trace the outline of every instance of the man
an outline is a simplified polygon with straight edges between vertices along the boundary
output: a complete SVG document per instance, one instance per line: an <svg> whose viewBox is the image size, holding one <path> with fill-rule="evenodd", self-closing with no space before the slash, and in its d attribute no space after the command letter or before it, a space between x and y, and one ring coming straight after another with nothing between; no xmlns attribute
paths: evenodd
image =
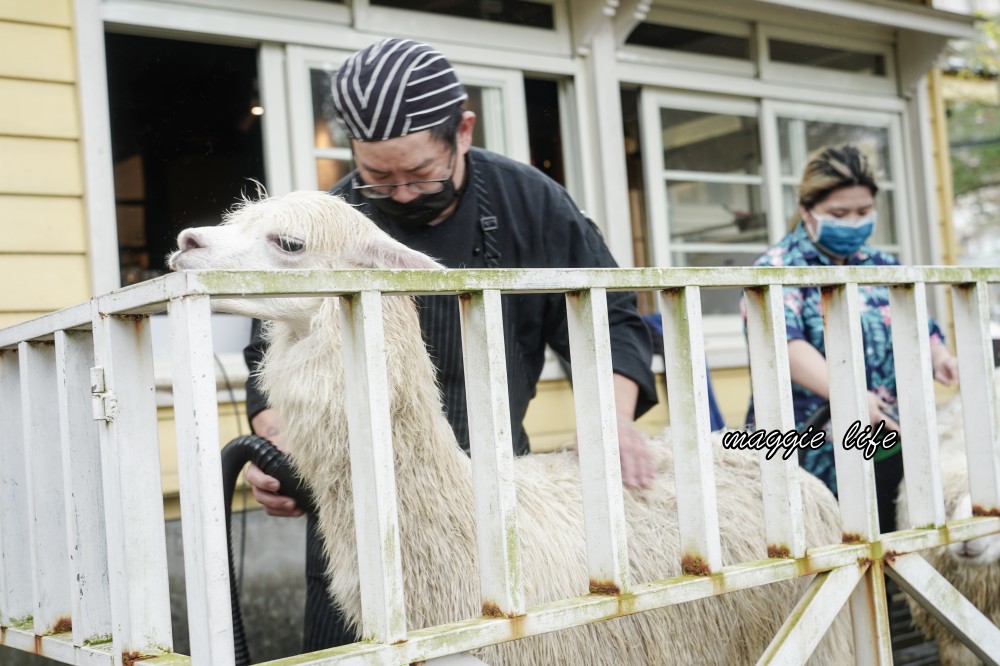
<svg viewBox="0 0 1000 666"><path fill-rule="evenodd" d="M537 170L471 145L476 115L460 108L467 96L446 58L430 47L410 40L386 39L353 55L337 73L333 86L334 105L351 142L357 169L331 190L357 206L386 232L411 248L425 252L447 267L489 268L498 267L612 267L616 264L594 225L576 207L564 189ZM649 335L636 310L634 295L617 292L607 294L623 482L632 486L647 486L655 470L644 442L633 426L633 420L656 403ZM525 454L530 450L522 422L542 370L546 343L568 360L569 350L564 296L560 294L504 295L502 302L514 453ZM448 418L460 445L468 451L469 439L458 302L454 295L419 298L420 324L439 379ZM323 552L311 518L307 559L307 597L305 650L312 651L355 639L338 628L339 613L331 608L325 589ZM260 361L262 344L257 327L245 355L252 374L247 384L247 404L254 432L282 446L280 419L262 400L252 375ZM251 466L246 475L256 498L271 515L301 515L293 500L277 494L278 482Z"/></svg>

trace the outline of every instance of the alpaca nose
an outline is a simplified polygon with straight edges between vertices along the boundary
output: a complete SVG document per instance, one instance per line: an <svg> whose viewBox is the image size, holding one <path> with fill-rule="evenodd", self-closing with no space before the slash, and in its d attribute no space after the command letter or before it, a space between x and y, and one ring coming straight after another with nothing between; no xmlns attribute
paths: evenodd
<svg viewBox="0 0 1000 666"><path fill-rule="evenodd" d="M962 543L961 553L964 557L973 558L977 557L985 551L985 544L978 539L970 541Z"/></svg>
<svg viewBox="0 0 1000 666"><path fill-rule="evenodd" d="M184 229L178 236L178 247L180 251L185 251L204 247L204 244L195 229Z"/></svg>

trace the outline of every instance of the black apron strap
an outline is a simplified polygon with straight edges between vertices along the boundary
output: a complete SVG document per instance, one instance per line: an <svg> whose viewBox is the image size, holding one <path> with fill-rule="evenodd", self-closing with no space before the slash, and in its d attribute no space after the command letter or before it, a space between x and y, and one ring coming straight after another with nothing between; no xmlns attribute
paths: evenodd
<svg viewBox="0 0 1000 666"><path fill-rule="evenodd" d="M501 255L499 243L496 232L498 227L498 219L492 214L489 202L489 198L486 188L479 173L473 171L473 184L476 191L480 227L483 233L485 267L490 268L499 268Z"/></svg>

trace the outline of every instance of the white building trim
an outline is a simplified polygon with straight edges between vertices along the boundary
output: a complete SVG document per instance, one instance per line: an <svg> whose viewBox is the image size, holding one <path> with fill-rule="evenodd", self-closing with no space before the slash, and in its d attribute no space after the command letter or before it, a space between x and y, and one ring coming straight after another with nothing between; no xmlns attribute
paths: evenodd
<svg viewBox="0 0 1000 666"><path fill-rule="evenodd" d="M81 126L81 146L84 193L83 197L87 221L88 256L91 293L95 295L120 287L117 226L106 67L93 65L105 61L104 30L99 11L99 0L75 0L75 38L77 69L77 89Z"/></svg>

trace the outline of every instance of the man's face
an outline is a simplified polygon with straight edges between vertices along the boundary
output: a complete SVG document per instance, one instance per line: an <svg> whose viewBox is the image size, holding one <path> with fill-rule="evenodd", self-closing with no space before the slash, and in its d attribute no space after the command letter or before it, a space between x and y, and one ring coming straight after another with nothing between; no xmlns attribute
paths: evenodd
<svg viewBox="0 0 1000 666"><path fill-rule="evenodd" d="M433 137L429 131L423 131L418 133L382 141L353 143L355 161L364 184L372 186L429 181L448 177L454 170L454 152L449 144ZM406 203L422 196L419 187L396 187L390 197L400 203Z"/></svg>
<svg viewBox="0 0 1000 666"><path fill-rule="evenodd" d="M466 111L457 131L455 147L449 142L435 138L429 130L383 141L352 141L355 162L362 180L366 185L395 184L443 178L450 176L455 187L461 188L465 175L464 157L470 147L475 115ZM418 198L422 195L405 187L397 187L391 198L400 203L406 203Z"/></svg>

